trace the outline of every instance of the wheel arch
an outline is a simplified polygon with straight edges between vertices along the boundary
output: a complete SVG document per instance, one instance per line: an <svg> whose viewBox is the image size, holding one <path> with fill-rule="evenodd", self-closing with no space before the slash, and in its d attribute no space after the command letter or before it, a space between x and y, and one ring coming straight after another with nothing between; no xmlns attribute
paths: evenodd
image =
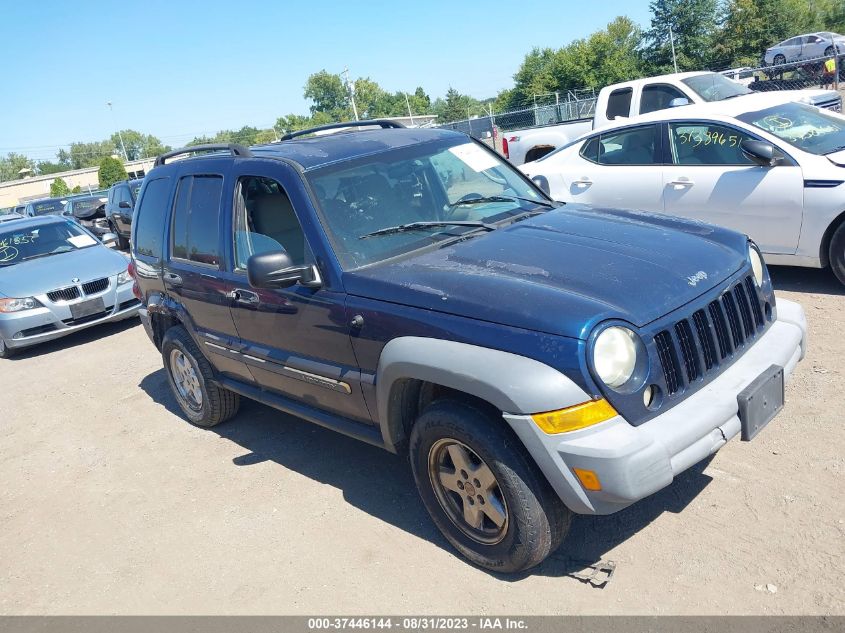
<svg viewBox="0 0 845 633"><path fill-rule="evenodd" d="M377 371L376 386L378 421L385 447L392 452L399 452L406 442L411 427L424 406L444 396L471 401L498 413L527 414L559 409L589 400L590 396L564 374L538 361L507 352L451 341L418 337L402 337L390 341L382 351Z"/></svg>

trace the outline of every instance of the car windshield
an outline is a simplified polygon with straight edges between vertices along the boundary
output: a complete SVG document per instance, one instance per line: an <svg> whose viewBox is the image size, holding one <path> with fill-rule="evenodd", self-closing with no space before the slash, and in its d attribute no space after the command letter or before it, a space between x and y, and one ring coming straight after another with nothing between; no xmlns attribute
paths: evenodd
<svg viewBox="0 0 845 633"><path fill-rule="evenodd" d="M805 104L793 103L787 103L762 110L741 114L736 118L768 132L802 150L819 155L845 150L845 118Z"/></svg>
<svg viewBox="0 0 845 633"><path fill-rule="evenodd" d="M720 101L726 99L751 93L752 91L743 85L731 80L720 74L716 73L708 73L683 79L682 82L694 91L703 99L708 102Z"/></svg>
<svg viewBox="0 0 845 633"><path fill-rule="evenodd" d="M134 180L129 183L130 188L134 197L137 199L141 186L143 183L143 179L137 179L139 180Z"/></svg>
<svg viewBox="0 0 845 633"><path fill-rule="evenodd" d="M33 214L37 216L48 215L55 215L60 214L64 211L67 201L64 199L48 199L31 203Z"/></svg>
<svg viewBox="0 0 845 633"><path fill-rule="evenodd" d="M105 198L98 197L82 198L73 199L70 203L72 206L73 215L77 216L87 216L89 213L106 202Z"/></svg>
<svg viewBox="0 0 845 633"><path fill-rule="evenodd" d="M318 201L322 221L343 268L356 268L471 233L497 228L497 223L535 211L540 212L551 205L520 173L495 153L464 137L430 142L388 151L356 160L315 170L306 174Z"/></svg>
<svg viewBox="0 0 845 633"><path fill-rule="evenodd" d="M97 245L98 242L73 221L65 220L44 224L38 224L34 226L30 223L11 222L9 228L0 229L0 267L7 267L32 259L44 257Z"/></svg>

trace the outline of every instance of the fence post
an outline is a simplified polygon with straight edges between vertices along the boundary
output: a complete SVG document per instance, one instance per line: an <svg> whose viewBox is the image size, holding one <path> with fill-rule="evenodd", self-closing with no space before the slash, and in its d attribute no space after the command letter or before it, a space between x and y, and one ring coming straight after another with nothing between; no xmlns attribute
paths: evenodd
<svg viewBox="0 0 845 633"><path fill-rule="evenodd" d="M840 60L838 52L838 46L835 46L833 55L834 61L834 89L838 91L839 90L839 86Z"/></svg>

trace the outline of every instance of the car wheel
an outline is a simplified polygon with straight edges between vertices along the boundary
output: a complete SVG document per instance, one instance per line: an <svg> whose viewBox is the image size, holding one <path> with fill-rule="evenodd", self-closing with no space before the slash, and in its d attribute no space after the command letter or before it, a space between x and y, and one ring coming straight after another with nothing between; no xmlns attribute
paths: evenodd
<svg viewBox="0 0 845 633"><path fill-rule="evenodd" d="M7 346L2 338L0 338L0 359L7 359L11 357L14 353L14 349Z"/></svg>
<svg viewBox="0 0 845 633"><path fill-rule="evenodd" d="M414 477L423 502L438 529L455 548L473 563L490 570L500 572L516 572L536 566L558 547L569 528L571 513L553 491L519 442L499 418L472 404L453 400L440 400L428 406L415 423L410 437L410 458Z"/></svg>
<svg viewBox="0 0 845 633"><path fill-rule="evenodd" d="M236 414L239 407L239 395L214 384L212 368L184 328L180 326L169 328L165 334L162 344L162 356L171 389L182 411L191 423L204 428L212 427L227 420Z"/></svg>
<svg viewBox="0 0 845 633"><path fill-rule="evenodd" d="M832 236L829 249L829 261L832 270L840 282L845 285L845 222L842 222Z"/></svg>
<svg viewBox="0 0 845 633"><path fill-rule="evenodd" d="M833 56L834 52L834 50L833 46L830 46L825 49L824 53L824 57L829 57Z"/></svg>
<svg viewBox="0 0 845 633"><path fill-rule="evenodd" d="M785 64L786 60L784 55L780 54L776 54L773 60L773 65L780 65Z"/></svg>

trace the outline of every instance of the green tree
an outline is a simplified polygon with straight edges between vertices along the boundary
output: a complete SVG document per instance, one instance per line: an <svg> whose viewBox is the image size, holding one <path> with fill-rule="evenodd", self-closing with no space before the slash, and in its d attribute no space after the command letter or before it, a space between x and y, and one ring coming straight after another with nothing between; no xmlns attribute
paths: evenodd
<svg viewBox="0 0 845 633"><path fill-rule="evenodd" d="M352 118L349 93L340 75L329 73L324 69L309 76L304 87L304 97L313 102L310 108L312 115L321 112L329 115L332 120L346 120Z"/></svg>
<svg viewBox="0 0 845 633"><path fill-rule="evenodd" d="M651 73L673 72L673 62L670 38L670 26L673 34L675 52L679 71L700 70L707 68L713 60L713 48L717 31L718 11L717 0L654 0L650 3L651 19L651 27L645 34L644 58Z"/></svg>
<svg viewBox="0 0 845 633"><path fill-rule="evenodd" d="M36 165L36 171L41 175L47 175L57 173L68 170L69 167L58 162L44 161L39 161Z"/></svg>
<svg viewBox="0 0 845 633"><path fill-rule="evenodd" d="M87 167L91 167L99 165L102 159L118 153L117 146L110 140L95 142L79 142L71 143L68 156L70 169L79 169Z"/></svg>
<svg viewBox="0 0 845 633"><path fill-rule="evenodd" d="M466 95L462 94L450 86L446 94L445 100L438 98L433 107L434 113L438 115L438 122L443 123L465 120L473 116L483 112L479 105L478 101Z"/></svg>
<svg viewBox="0 0 845 633"><path fill-rule="evenodd" d="M0 182L5 181L21 179L25 174L21 174L21 170L27 169L34 170L35 166L32 160L24 155L16 153L9 153L4 157L0 157Z"/></svg>
<svg viewBox="0 0 845 633"><path fill-rule="evenodd" d="M76 194L81 193L82 190L80 185L76 185L71 191L72 194Z"/></svg>
<svg viewBox="0 0 845 633"><path fill-rule="evenodd" d="M71 191L66 182L61 178L55 178L50 186L50 197L60 197L68 195Z"/></svg>
<svg viewBox="0 0 845 633"><path fill-rule="evenodd" d="M129 160L137 160L143 158L151 158L170 150L169 146L165 145L156 137L152 135L142 133L131 129L128 129L112 135L109 140L116 149L119 148L121 152L125 146L128 161ZM121 147L121 137L123 142Z"/></svg>
<svg viewBox="0 0 845 633"><path fill-rule="evenodd" d="M126 179L128 175L121 161L115 158L109 156L101 159L98 173L99 187L102 189L106 189L116 182Z"/></svg>

